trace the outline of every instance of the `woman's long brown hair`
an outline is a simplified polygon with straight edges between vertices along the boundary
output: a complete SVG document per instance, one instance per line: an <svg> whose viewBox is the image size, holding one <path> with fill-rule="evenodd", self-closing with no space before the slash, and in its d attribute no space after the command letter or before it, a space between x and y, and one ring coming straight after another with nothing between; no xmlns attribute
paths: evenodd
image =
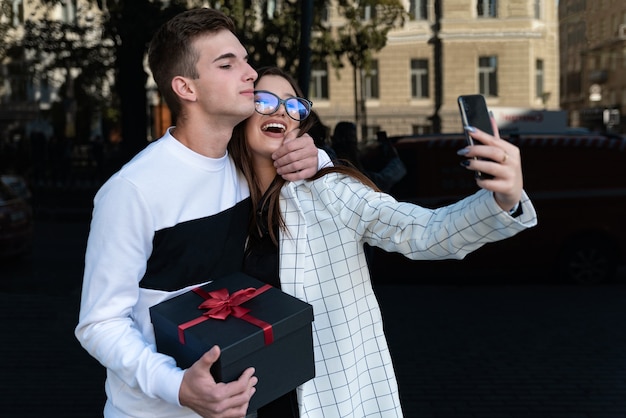
<svg viewBox="0 0 626 418"><path fill-rule="evenodd" d="M274 244L278 246L278 239L273 226L277 225L285 231L284 219L280 211L279 202L280 190L287 181L277 174L267 191L263 192L258 178L253 168L252 161L252 154L245 139L245 125L248 120L244 120L234 128L232 137L228 145L228 149L236 165L241 171L249 184L251 201L251 209L249 223L249 232L262 236L263 228L259 223L257 213L266 205L268 209L268 232ZM322 168L313 176L309 180L317 179L328 173L337 172L352 176L375 190L379 190L375 184L359 170L353 167L339 165ZM294 78L283 70L277 67L268 66L257 69L258 75L257 82L264 76L268 75L279 76L287 80L299 97L303 97L303 93ZM299 126L301 136L312 127L314 121L307 118Z"/></svg>

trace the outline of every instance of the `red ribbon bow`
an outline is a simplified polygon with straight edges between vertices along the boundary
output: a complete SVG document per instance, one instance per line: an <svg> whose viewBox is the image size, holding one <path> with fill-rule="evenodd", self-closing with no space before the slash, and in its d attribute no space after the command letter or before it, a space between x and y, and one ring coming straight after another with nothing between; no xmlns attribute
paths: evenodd
<svg viewBox="0 0 626 418"><path fill-rule="evenodd" d="M199 317L178 326L179 341L185 345L185 338L184 331L189 328L206 320L211 319L225 320L231 313L234 317L242 319L263 329L264 333L265 345L273 343L273 333L271 325L248 314L251 310L240 306L238 306L271 288L271 285L265 285L258 289L250 288L239 290L230 295L226 288L207 292L199 287L191 290L206 300L198 306L199 309L208 310Z"/></svg>
<svg viewBox="0 0 626 418"><path fill-rule="evenodd" d="M256 289L250 288L239 290L230 295L227 289L223 288L218 290L207 292L210 298L205 300L199 307L199 309L209 310L202 314L211 318L224 320L230 315L240 318L249 312L251 310L238 306L255 296L256 296Z"/></svg>

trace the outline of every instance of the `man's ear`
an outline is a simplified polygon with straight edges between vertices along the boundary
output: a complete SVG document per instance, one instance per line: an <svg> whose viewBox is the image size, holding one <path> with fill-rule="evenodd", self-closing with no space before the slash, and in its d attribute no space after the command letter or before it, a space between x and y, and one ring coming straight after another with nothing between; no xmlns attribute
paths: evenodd
<svg viewBox="0 0 626 418"><path fill-rule="evenodd" d="M195 92L195 86L191 83L189 79L181 76L177 76L173 78L171 83L172 89L181 99L181 100L195 102L197 99Z"/></svg>

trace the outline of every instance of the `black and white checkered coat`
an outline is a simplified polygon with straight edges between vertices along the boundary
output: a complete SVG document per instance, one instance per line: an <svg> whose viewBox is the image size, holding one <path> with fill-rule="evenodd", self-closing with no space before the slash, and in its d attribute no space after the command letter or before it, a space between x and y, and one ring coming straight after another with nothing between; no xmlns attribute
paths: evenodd
<svg viewBox="0 0 626 418"><path fill-rule="evenodd" d="M486 243L504 239L536 224L536 213L525 193L522 200L523 214L518 218L513 218L496 204L491 192L483 190L455 204L434 210L396 201L389 195L375 192L354 179L334 172L312 182L305 181L288 183L281 192L281 208L289 232L281 232L280 249L280 277L282 290L313 305L314 312L313 335L316 377L297 389L301 418L328 418L401 417L402 413L392 361L384 333L380 309L371 284L363 246L364 242L390 251L399 252L412 259L433 259L461 258Z"/></svg>

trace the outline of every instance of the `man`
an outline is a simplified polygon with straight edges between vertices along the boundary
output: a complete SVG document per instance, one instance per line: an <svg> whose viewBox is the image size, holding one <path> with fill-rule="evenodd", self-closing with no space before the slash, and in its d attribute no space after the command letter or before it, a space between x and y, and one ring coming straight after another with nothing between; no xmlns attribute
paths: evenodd
<svg viewBox="0 0 626 418"><path fill-rule="evenodd" d="M210 9L196 9L181 13L162 26L154 36L149 49L149 64L155 80L177 123L163 137L151 144L105 183L96 195L85 260L85 270L79 321L75 333L82 346L107 369L105 417L243 417L257 381L252 368L248 369L235 382L215 383L209 368L219 357L219 347L214 347L187 370L178 369L173 358L156 352L149 307L204 283L241 269L250 202L248 186L226 151L234 126L254 113L254 84L257 74L247 61L247 51L236 37L233 22L221 12ZM274 156L277 172L289 181L311 177L328 158L319 153L309 135L296 140L292 133Z"/></svg>
<svg viewBox="0 0 626 418"><path fill-rule="evenodd" d="M389 193L392 187L402 179L406 174L406 168L399 156L396 149L387 138L385 132L379 132L379 139L380 145L377 156L381 161L377 164L381 167L374 169L370 167L366 168L363 162L357 139L357 127L353 122L347 121L341 121L336 124L331 140L332 142L332 148L335 154L336 158L347 161L365 174L382 190Z"/></svg>

